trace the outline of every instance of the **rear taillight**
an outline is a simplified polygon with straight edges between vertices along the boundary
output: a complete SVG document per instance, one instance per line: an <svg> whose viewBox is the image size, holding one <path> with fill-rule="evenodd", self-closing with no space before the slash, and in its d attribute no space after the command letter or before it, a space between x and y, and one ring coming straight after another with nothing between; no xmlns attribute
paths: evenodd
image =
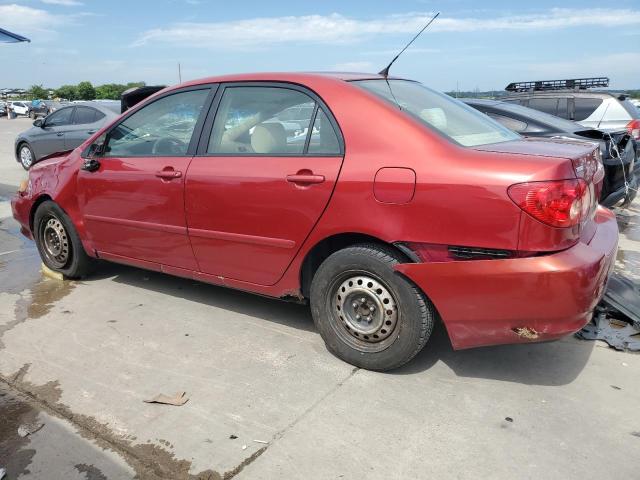
<svg viewBox="0 0 640 480"><path fill-rule="evenodd" d="M630 135L636 140L640 140L640 120L636 119L634 119L627 124L626 128Z"/></svg>
<svg viewBox="0 0 640 480"><path fill-rule="evenodd" d="M589 213L591 202L590 190L586 182L582 179L530 182L512 185L508 190L509 196L521 209L541 222L554 227L571 227L579 224Z"/></svg>

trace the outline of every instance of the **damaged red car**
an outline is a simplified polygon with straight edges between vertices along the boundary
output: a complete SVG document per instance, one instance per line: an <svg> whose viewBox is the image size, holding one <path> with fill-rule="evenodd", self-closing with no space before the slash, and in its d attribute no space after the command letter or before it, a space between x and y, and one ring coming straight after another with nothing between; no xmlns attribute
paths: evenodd
<svg viewBox="0 0 640 480"><path fill-rule="evenodd" d="M75 150L38 162L12 201L13 213L26 236L34 239L44 264L72 279L88 274L98 258L274 297L309 302L316 325L329 350L346 361L366 369L387 370L402 366L427 344L436 319L441 319L455 349L501 344L551 340L579 330L589 319L604 290L617 250L618 232L613 213L597 205L604 172L597 146L565 140L524 139L464 104L409 80L362 74L258 74L207 78L164 89L134 106Z"/></svg>

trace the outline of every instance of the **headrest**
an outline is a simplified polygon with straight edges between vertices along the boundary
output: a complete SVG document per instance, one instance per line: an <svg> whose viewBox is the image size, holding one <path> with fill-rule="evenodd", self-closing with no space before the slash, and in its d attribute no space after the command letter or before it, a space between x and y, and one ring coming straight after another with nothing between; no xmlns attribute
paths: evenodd
<svg viewBox="0 0 640 480"><path fill-rule="evenodd" d="M440 108L430 108L428 109L424 109L420 111L419 116L425 121L437 129L442 130L447 129L447 120L445 112Z"/></svg>
<svg viewBox="0 0 640 480"><path fill-rule="evenodd" d="M286 150L286 133L282 124L278 123L264 123L254 127L253 133L251 135L251 145L254 151L254 152L263 154L276 153L284 153Z"/></svg>

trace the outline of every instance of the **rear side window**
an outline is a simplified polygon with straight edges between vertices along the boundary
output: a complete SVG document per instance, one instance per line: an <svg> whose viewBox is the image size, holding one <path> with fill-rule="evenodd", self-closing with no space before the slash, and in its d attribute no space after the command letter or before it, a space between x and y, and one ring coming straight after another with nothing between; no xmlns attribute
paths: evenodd
<svg viewBox="0 0 640 480"><path fill-rule="evenodd" d="M531 98L528 104L529 108L532 108L539 111L553 115L557 115L558 105L558 98Z"/></svg>
<svg viewBox="0 0 640 480"><path fill-rule="evenodd" d="M580 121L584 120L590 116L602 103L604 99L598 98L592 98L578 97L574 99L575 104L574 119L576 121Z"/></svg>
<svg viewBox="0 0 640 480"><path fill-rule="evenodd" d="M250 155L303 155L306 141L316 104L312 98L300 91L281 87L239 86L225 88L218 110L207 149L207 153Z"/></svg>
<svg viewBox="0 0 640 480"><path fill-rule="evenodd" d="M335 131L328 117L322 109L318 109L316 117L312 129L308 150L309 154L334 155L340 154L340 144Z"/></svg>
<svg viewBox="0 0 640 480"><path fill-rule="evenodd" d="M94 123L96 115L96 110L92 108L78 106L76 110L73 124L85 124Z"/></svg>

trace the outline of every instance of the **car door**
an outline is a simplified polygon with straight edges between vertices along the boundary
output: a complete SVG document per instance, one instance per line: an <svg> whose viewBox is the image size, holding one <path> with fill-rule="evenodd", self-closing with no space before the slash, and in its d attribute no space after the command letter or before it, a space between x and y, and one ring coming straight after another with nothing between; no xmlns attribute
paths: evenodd
<svg viewBox="0 0 640 480"><path fill-rule="evenodd" d="M34 139L31 143L31 146L37 159L47 155L65 150L65 136L71 124L73 113L75 107L71 106L60 109L43 119L41 125L41 129L35 134Z"/></svg>
<svg viewBox="0 0 640 480"><path fill-rule="evenodd" d="M255 84L227 84L219 90L200 142L197 155L193 160L187 173L185 204L189 236L201 271L208 274L263 285L273 285L281 277L323 212L331 196L343 159L343 144L338 126L327 108L316 95L304 89L287 84L259 83ZM289 114L296 107L298 112L292 122Z"/></svg>
<svg viewBox="0 0 640 480"><path fill-rule="evenodd" d="M64 137L65 149L74 149L80 145L88 138L95 133L99 128L100 120L104 118L105 114L94 108L86 106L76 106L71 125Z"/></svg>
<svg viewBox="0 0 640 480"><path fill-rule="evenodd" d="M78 175L79 201L88 236L101 257L113 260L143 265L152 268L163 265L196 271L196 264L187 234L184 210L184 179L196 145L191 146L192 138L201 127L204 108L209 100L211 86L201 86L168 93L133 111L122 119L105 134L104 152L97 158L98 164L87 162Z"/></svg>

